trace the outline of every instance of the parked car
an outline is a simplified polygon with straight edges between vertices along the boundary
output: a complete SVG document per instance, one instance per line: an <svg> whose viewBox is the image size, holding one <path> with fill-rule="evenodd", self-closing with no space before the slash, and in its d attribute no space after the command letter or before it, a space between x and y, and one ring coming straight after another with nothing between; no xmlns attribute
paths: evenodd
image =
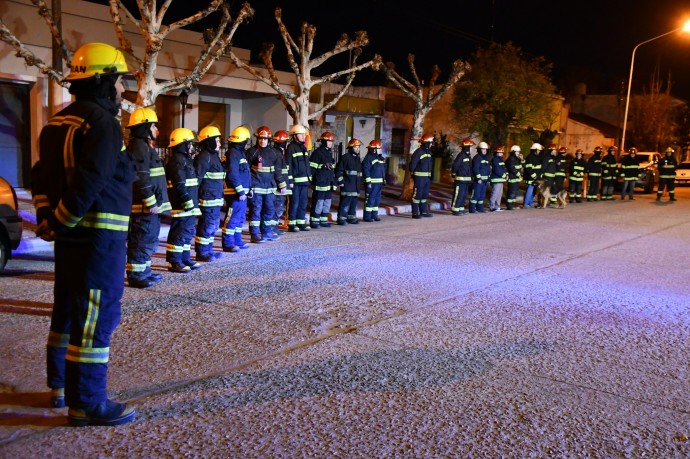
<svg viewBox="0 0 690 459"><path fill-rule="evenodd" d="M682 162L677 166L676 171L676 175L675 182L677 185L690 183L690 162Z"/></svg>
<svg viewBox="0 0 690 459"><path fill-rule="evenodd" d="M0 270L4 269L8 259L11 258L11 251L17 248L21 242L22 230L22 220L18 213L18 201L16 193L13 187L4 178L0 177Z"/></svg>
<svg viewBox="0 0 690 459"><path fill-rule="evenodd" d="M634 187L639 188L643 188L643 193L652 193L654 190L659 178L658 169L658 163L661 157L661 155L657 152L637 152L636 156L639 162L640 170L639 176ZM623 179L620 175L617 180L618 185L622 184ZM618 166L620 169L620 161Z"/></svg>

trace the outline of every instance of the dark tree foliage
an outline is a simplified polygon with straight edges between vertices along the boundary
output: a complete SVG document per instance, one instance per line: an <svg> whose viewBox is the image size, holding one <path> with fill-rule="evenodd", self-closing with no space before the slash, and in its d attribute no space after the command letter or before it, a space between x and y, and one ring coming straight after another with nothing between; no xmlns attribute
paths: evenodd
<svg viewBox="0 0 690 459"><path fill-rule="evenodd" d="M510 134L520 137L529 128L540 133L553 125L553 104L557 102L555 89L549 77L550 67L542 58L527 59L522 53L521 49L511 44L500 44L494 43L489 48L477 50L471 62L472 71L457 86L454 99L454 108L461 122L481 134L481 137L491 145L506 145Z"/></svg>

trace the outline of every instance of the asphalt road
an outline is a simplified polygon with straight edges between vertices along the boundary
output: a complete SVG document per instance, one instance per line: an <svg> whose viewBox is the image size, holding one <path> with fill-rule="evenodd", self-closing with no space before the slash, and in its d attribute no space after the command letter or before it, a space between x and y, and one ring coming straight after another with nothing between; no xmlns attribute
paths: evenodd
<svg viewBox="0 0 690 459"><path fill-rule="evenodd" d="M112 341L109 381L113 399L133 401L139 411L135 423L115 428L67 428L65 410L47 409L44 351L52 300L53 266L50 251L20 254L0 280L0 457L426 457L690 457L690 188L681 188L676 203L656 203L653 196L637 195L636 200L575 204L563 209L528 209L455 217L443 210L430 219L413 220L406 214L382 217L382 221L294 234L222 258L190 274L167 273L162 243L153 265L164 280L148 290L125 289L122 321Z"/></svg>

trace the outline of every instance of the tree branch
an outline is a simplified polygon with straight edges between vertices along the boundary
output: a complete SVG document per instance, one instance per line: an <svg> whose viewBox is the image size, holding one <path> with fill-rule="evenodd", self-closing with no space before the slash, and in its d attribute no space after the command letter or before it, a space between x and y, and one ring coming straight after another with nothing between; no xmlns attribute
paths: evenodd
<svg viewBox="0 0 690 459"><path fill-rule="evenodd" d="M59 47L62 57L68 65L72 59L72 53L66 46L62 38L61 34L53 20L51 12L46 4L43 0L31 0L33 4L37 7L39 16L43 18L48 26L54 41Z"/></svg>
<svg viewBox="0 0 690 459"><path fill-rule="evenodd" d="M309 119L314 119L320 116L332 107L336 105L339 100L344 96L350 87L352 82L356 75L354 72L350 74L346 83L332 100L327 104L322 107L318 110L314 112L309 115Z"/></svg>
<svg viewBox="0 0 690 459"><path fill-rule="evenodd" d="M206 17L217 10L223 2L223 0L213 0L211 4L207 8L196 13L184 19L178 21L166 27L161 27L160 30L162 34L162 38L166 37L169 33L177 29L181 28L198 21ZM158 21L162 21L163 18L161 14ZM172 0L167 0L168 3Z"/></svg>
<svg viewBox="0 0 690 459"><path fill-rule="evenodd" d="M194 68L186 79L186 83L190 84L198 82L209 69L211 65L226 53L234 35L239 26L254 14L254 10L249 3L245 3L235 19L229 31L225 35L224 32L231 19L228 5L223 4L221 7L223 11L223 16L220 24L216 30L217 32L211 41L203 51Z"/></svg>
<svg viewBox="0 0 690 459"><path fill-rule="evenodd" d="M4 22L0 18L0 40L5 42L12 46L17 51L15 55L24 59L26 65L38 68L42 73L47 75L51 78L64 86L67 83L63 81L64 77L62 73L57 71L37 57L27 48L23 44L7 27Z"/></svg>
<svg viewBox="0 0 690 459"><path fill-rule="evenodd" d="M120 14L120 8L123 9L128 17L132 16L131 14L124 5L121 0L109 0L110 13L114 23L116 35L121 48L130 56L134 57L138 62L140 67L142 63L141 60L134 56L132 45L130 40L125 36L123 21ZM137 27L139 26L138 21L133 22Z"/></svg>
<svg viewBox="0 0 690 459"><path fill-rule="evenodd" d="M288 31L285 25L282 21L282 11L280 7L277 7L275 11L275 17L278 24L279 30L283 39L286 48L287 56L288 61L296 76L298 76L298 80L301 73L300 68L296 62L295 57L294 59L293 48L296 52L300 52L300 48L298 48Z"/></svg>
<svg viewBox="0 0 690 459"><path fill-rule="evenodd" d="M342 35L332 50L326 52L312 60L311 69L316 68L331 57L346 51L359 48L366 46L369 42L366 32L360 31L356 33L356 39L351 42L346 34Z"/></svg>
<svg viewBox="0 0 690 459"><path fill-rule="evenodd" d="M322 84L336 79L341 76L346 75L351 75L352 78L354 78L356 72L363 69L372 67L376 71L382 64L382 60L380 55L376 54L373 59L365 63L343 70L321 77L312 81L312 86L318 84Z"/></svg>
<svg viewBox="0 0 690 459"><path fill-rule="evenodd" d="M417 99L417 93L416 95L417 88L394 70L394 63L388 62L384 68L384 71L389 80L394 83L394 85L400 89L404 94L413 99Z"/></svg>
<svg viewBox="0 0 690 459"><path fill-rule="evenodd" d="M296 98L296 94L283 88L278 84L277 79L275 81L270 78L268 78L260 72L255 69L242 61L230 50L228 53L229 56L236 66L245 70L264 83L274 89L278 94L283 96L286 98L291 100Z"/></svg>

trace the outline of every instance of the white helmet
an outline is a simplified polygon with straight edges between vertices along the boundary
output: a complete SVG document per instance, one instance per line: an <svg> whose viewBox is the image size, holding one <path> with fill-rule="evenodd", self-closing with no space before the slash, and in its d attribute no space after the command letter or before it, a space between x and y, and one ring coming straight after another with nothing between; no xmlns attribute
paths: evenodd
<svg viewBox="0 0 690 459"><path fill-rule="evenodd" d="M479 149L488 149L489 147L487 143L485 142L480 142L478 146Z"/></svg>
<svg viewBox="0 0 690 459"><path fill-rule="evenodd" d="M539 143L535 143L529 148L532 150L539 150L539 151L543 150L544 147L540 144Z"/></svg>
<svg viewBox="0 0 690 459"><path fill-rule="evenodd" d="M521 149L519 145L513 145L510 150L512 152L521 152Z"/></svg>

